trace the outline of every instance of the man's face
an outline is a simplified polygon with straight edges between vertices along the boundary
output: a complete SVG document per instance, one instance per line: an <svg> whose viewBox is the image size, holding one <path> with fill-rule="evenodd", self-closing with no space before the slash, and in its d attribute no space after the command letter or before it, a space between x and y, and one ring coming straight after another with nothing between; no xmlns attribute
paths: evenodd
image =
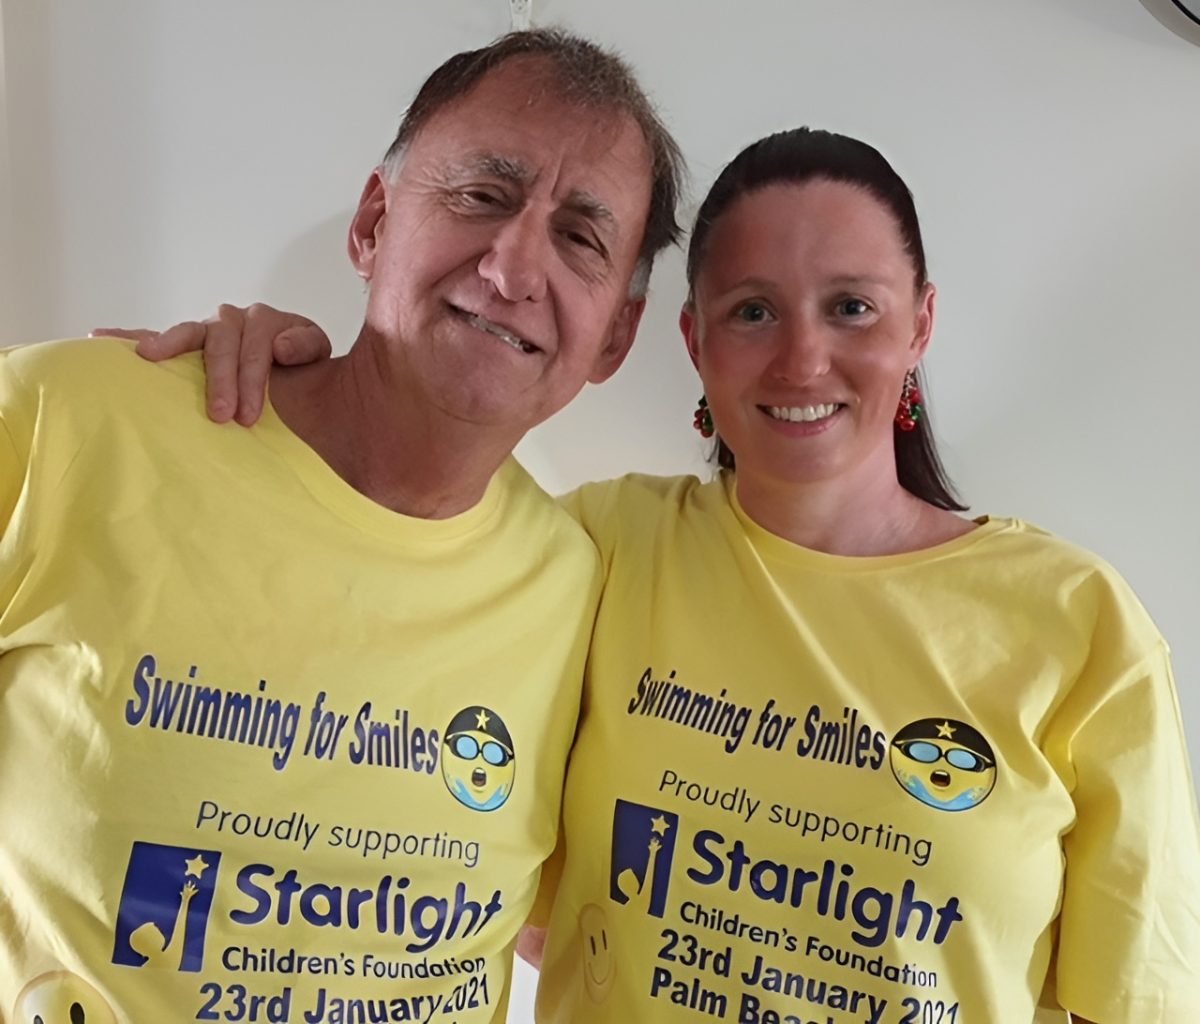
<svg viewBox="0 0 1200 1024"><path fill-rule="evenodd" d="M412 141L393 181L369 181L351 230L350 254L370 284L366 327L421 400L462 421L512 428L518 435L562 408L588 381L600 382L616 371L632 340L644 302L627 297L649 208L651 173L648 151L639 128L629 116L585 109L559 101L552 78L528 60L514 59L484 77L472 91L435 115Z"/></svg>

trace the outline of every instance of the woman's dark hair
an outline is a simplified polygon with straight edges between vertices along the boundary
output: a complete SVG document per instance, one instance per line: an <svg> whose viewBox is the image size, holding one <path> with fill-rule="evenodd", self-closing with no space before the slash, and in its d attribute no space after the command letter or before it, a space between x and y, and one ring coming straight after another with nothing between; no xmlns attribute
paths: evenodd
<svg viewBox="0 0 1200 1024"><path fill-rule="evenodd" d="M840 134L803 127L770 135L747 146L722 170L699 208L687 255L689 302L693 300L698 276L712 228L729 206L742 196L774 184L801 184L816 180L846 183L866 191L890 210L896 220L903 246L913 265L914 287L919 290L927 284L927 269L919 224L911 192L882 154L868 144ZM899 482L908 492L939 508L960 511L966 508L958 498L938 455L929 419L927 398L923 403L924 412L915 429L906 432L894 425L894 446ZM714 455L720 467L735 469L735 455L718 435ZM920 369L916 370L922 394L928 394Z"/></svg>

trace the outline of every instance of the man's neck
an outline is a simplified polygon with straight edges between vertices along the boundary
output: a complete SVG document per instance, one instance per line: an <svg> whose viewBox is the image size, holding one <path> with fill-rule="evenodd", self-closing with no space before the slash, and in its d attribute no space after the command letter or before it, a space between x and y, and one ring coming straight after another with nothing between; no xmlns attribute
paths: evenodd
<svg viewBox="0 0 1200 1024"><path fill-rule="evenodd" d="M443 519L465 512L481 500L491 479L510 454L518 438L503 436L496 429L455 419L430 406L370 351L361 338L347 355L294 368L274 367L271 378L271 402L283 422L318 454L346 483L374 502L401 514L426 519Z"/></svg>

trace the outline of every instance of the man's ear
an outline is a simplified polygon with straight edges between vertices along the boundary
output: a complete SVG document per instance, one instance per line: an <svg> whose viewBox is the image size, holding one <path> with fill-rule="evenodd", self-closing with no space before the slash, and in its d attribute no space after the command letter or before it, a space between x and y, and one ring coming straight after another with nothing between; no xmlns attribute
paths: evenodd
<svg viewBox="0 0 1200 1024"><path fill-rule="evenodd" d="M931 283L926 283L918 299L913 338L910 347L913 365L920 361L927 349L931 340L934 325L936 301L936 287Z"/></svg>
<svg viewBox="0 0 1200 1024"><path fill-rule="evenodd" d="M679 316L679 326L684 339L687 350L694 367L698 370L699 348L699 331L695 309L690 300L682 306Z"/></svg>
<svg viewBox="0 0 1200 1024"><path fill-rule="evenodd" d="M387 192L381 169L376 167L369 177L362 193L348 232L347 249L351 262L359 276L369 282L373 274L375 256L384 225L387 205Z"/></svg>
<svg viewBox="0 0 1200 1024"><path fill-rule="evenodd" d="M608 339L598 355L588 379L590 383L599 384L609 379L619 369L632 347L646 304L646 298L628 299L616 316L610 329Z"/></svg>

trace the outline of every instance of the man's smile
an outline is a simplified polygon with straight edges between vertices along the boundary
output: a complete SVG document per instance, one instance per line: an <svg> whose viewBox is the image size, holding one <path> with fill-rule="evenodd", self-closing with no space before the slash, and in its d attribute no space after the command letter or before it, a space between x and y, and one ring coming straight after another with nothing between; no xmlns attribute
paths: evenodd
<svg viewBox="0 0 1200 1024"><path fill-rule="evenodd" d="M447 302L448 307L454 315L478 330L485 332L500 339L516 350L525 354L533 354L542 350L536 345L502 325Z"/></svg>

